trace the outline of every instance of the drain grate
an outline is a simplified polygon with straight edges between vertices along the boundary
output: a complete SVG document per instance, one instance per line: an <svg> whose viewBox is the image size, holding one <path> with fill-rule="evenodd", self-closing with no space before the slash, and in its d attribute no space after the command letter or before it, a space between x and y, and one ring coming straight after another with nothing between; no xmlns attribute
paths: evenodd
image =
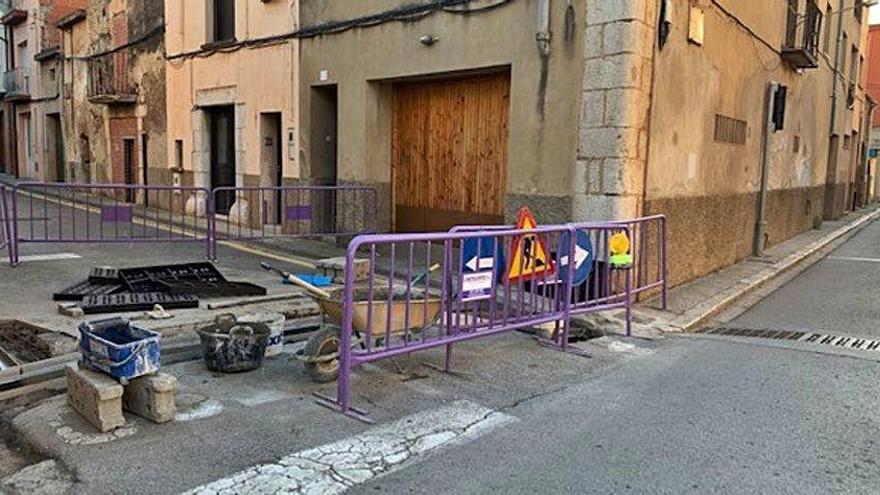
<svg viewBox="0 0 880 495"><path fill-rule="evenodd" d="M703 334L781 340L788 340L862 350L876 351L880 350L880 340L867 339L863 338L809 332L776 330L741 328L719 327L712 327L696 332Z"/></svg>

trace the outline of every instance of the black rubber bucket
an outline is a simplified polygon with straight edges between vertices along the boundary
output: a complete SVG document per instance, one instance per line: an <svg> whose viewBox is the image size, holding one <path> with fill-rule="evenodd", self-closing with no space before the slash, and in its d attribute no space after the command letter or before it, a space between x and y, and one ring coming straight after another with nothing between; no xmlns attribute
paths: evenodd
<svg viewBox="0 0 880 495"><path fill-rule="evenodd" d="M197 332L201 340L206 365L209 370L224 373L236 373L252 371L258 369L262 365L271 331L269 327L262 323L237 323L235 315L219 315L211 326L200 328Z"/></svg>

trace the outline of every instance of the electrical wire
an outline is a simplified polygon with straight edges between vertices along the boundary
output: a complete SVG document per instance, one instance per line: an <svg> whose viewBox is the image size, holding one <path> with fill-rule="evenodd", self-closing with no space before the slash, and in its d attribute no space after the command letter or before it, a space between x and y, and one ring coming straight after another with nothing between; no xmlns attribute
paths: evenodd
<svg viewBox="0 0 880 495"><path fill-rule="evenodd" d="M68 56L64 58L67 60L87 61L99 58L142 44L159 35L164 34L165 28L164 19L162 19L162 24L155 27L149 31L129 42L111 49L83 56Z"/></svg>
<svg viewBox="0 0 880 495"><path fill-rule="evenodd" d="M283 43L292 39L307 39L326 35L339 34L353 29L372 27L391 22L413 22L425 18L438 12L463 15L470 15L488 12L509 4L516 0L496 0L486 5L475 7L469 5L477 0L436 0L427 4L407 5L386 11L341 21L331 21L301 28L291 32L213 46L205 47L195 50L164 56L169 61L182 59L205 58L217 53L231 53L246 48L258 48Z"/></svg>

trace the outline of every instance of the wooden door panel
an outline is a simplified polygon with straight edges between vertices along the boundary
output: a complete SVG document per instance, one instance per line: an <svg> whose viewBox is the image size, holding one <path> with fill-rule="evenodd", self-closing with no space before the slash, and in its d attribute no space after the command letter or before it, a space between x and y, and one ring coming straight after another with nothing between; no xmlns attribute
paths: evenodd
<svg viewBox="0 0 880 495"><path fill-rule="evenodd" d="M396 226L398 231L421 230L436 230L463 223L495 223L503 220L506 173L510 85L508 73L457 80L398 85L394 92L392 141L393 179Z"/></svg>

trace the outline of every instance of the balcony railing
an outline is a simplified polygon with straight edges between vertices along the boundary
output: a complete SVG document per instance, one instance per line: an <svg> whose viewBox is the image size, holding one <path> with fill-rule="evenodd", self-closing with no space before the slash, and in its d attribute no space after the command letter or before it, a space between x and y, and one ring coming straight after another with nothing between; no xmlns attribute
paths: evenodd
<svg viewBox="0 0 880 495"><path fill-rule="evenodd" d="M19 24L27 19L28 14L26 6L22 0L4 0L0 2L0 23L11 26Z"/></svg>
<svg viewBox="0 0 880 495"><path fill-rule="evenodd" d="M4 84L6 91L5 99L8 101L21 101L30 99L31 91L30 82L31 84L31 73L30 68L15 68L4 73Z"/></svg>
<svg viewBox="0 0 880 495"><path fill-rule="evenodd" d="M785 45L782 50L782 58L788 62L794 67L802 69L818 67L818 59L820 38L822 29L822 14L820 10L811 0L807 0L804 14L800 13L797 9L798 2L789 2L789 6L785 41Z"/></svg>
<svg viewBox="0 0 880 495"><path fill-rule="evenodd" d="M130 50L121 50L93 58L88 61L88 74L89 78L88 95L90 100L97 103L114 104L129 104L136 102L136 89L131 79L130 71L131 67L130 60Z"/></svg>

